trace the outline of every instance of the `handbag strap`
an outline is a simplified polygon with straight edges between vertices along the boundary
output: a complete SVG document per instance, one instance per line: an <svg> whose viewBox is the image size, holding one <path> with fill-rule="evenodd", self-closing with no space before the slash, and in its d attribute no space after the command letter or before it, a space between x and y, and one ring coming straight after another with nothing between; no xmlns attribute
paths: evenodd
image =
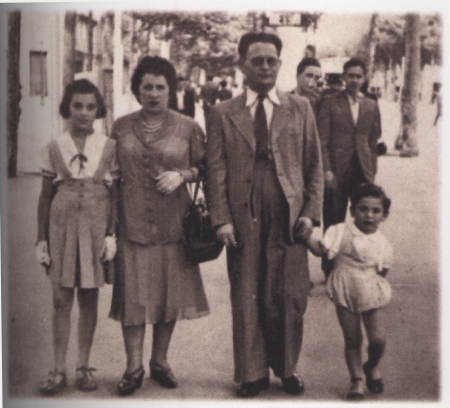
<svg viewBox="0 0 450 408"><path fill-rule="evenodd" d="M196 183L194 193L193 200L193 204L197 203L196 202L197 197L200 186L200 177L198 177Z"/></svg>

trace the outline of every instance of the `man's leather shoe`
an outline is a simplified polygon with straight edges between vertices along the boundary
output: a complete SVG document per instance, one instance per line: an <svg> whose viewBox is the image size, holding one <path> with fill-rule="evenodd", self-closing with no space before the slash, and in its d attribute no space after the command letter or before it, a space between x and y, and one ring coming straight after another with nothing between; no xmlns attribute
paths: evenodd
<svg viewBox="0 0 450 408"><path fill-rule="evenodd" d="M296 395L300 394L304 392L304 386L302 378L298 375L297 374L293 374L293 375L286 378L282 379L282 382L281 389L287 393L291 395Z"/></svg>
<svg viewBox="0 0 450 408"><path fill-rule="evenodd" d="M270 385L270 381L268 376L251 382L246 382L242 383L240 388L237 391L237 396L241 398L249 398L257 396L261 390L267 390Z"/></svg>

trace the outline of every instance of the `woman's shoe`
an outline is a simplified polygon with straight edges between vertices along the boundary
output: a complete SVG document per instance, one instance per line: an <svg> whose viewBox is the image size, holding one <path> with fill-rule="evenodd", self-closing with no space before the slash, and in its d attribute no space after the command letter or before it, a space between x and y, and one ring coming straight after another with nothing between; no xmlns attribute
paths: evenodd
<svg viewBox="0 0 450 408"><path fill-rule="evenodd" d="M358 377L351 379L351 385L349 390L346 396L346 400L349 401L360 401L364 399L364 390L363 379L359 377Z"/></svg>
<svg viewBox="0 0 450 408"><path fill-rule="evenodd" d="M91 368L84 366L76 368L76 383L75 381L76 388L82 391L92 391L97 390L98 386L97 382L92 373L92 372L97 370L95 368Z"/></svg>
<svg viewBox="0 0 450 408"><path fill-rule="evenodd" d="M65 373L55 370L49 372L49 376L47 380L40 388L40 392L45 395L54 395L62 391L67 385L67 378Z"/></svg>
<svg viewBox="0 0 450 408"><path fill-rule="evenodd" d="M151 360L149 364L150 368L150 378L158 382L161 386L172 389L177 387L177 383L174 375L171 369L167 366L163 366Z"/></svg>
<svg viewBox="0 0 450 408"><path fill-rule="evenodd" d="M132 394L134 391L142 386L143 379L145 371L142 365L138 369L131 373L125 372L117 387L118 393L122 396L126 396Z"/></svg>
<svg viewBox="0 0 450 408"><path fill-rule="evenodd" d="M373 368L368 367L368 362L366 362L363 366L363 370L365 374L366 378L366 385L370 392L377 394L382 393L384 390L384 385L383 381L381 377L377 378L373 378Z"/></svg>

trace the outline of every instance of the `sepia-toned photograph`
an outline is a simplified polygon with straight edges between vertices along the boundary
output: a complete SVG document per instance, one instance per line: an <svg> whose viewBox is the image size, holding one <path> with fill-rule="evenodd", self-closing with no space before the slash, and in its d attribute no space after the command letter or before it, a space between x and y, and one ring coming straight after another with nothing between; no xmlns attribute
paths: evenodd
<svg viewBox="0 0 450 408"><path fill-rule="evenodd" d="M163 8L131 3L21 3L0 5L2 58L1 63L1 225L3 394L5 407L103 405L181 406L188 403L267 404L298 406L305 403L444 403L443 300L445 195L444 90L444 2L432 1L427 9L354 9L293 4L288 8L261 5L234 9L223 2L215 8L190 9L179 2Z"/></svg>

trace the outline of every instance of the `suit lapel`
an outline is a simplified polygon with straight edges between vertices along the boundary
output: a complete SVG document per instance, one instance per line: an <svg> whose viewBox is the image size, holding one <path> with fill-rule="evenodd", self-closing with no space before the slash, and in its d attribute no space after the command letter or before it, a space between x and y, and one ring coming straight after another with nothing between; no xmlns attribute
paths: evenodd
<svg viewBox="0 0 450 408"><path fill-rule="evenodd" d="M367 110L367 103L366 97L361 97L359 101L359 107L358 120L356 126L357 128L361 123L361 122L363 119L363 117Z"/></svg>
<svg viewBox="0 0 450 408"><path fill-rule="evenodd" d="M356 125L353 119L352 110L351 112L350 102L346 93L345 90L342 90L339 96L340 98L341 105L345 115L348 119L352 126L355 127ZM358 116L359 118L359 113Z"/></svg>
<svg viewBox="0 0 450 408"><path fill-rule="evenodd" d="M233 104L231 104L231 108L229 112L230 119L234 124L239 132L247 141L255 152L256 150L256 143L254 135L253 123L250 111L250 108L245 106L246 98L246 92L236 97Z"/></svg>
<svg viewBox="0 0 450 408"><path fill-rule="evenodd" d="M272 143L281 135L283 130L290 122L291 115L291 111L290 106L288 102L288 98L279 93L280 105L274 105L272 118L272 122L270 128L270 132Z"/></svg>

